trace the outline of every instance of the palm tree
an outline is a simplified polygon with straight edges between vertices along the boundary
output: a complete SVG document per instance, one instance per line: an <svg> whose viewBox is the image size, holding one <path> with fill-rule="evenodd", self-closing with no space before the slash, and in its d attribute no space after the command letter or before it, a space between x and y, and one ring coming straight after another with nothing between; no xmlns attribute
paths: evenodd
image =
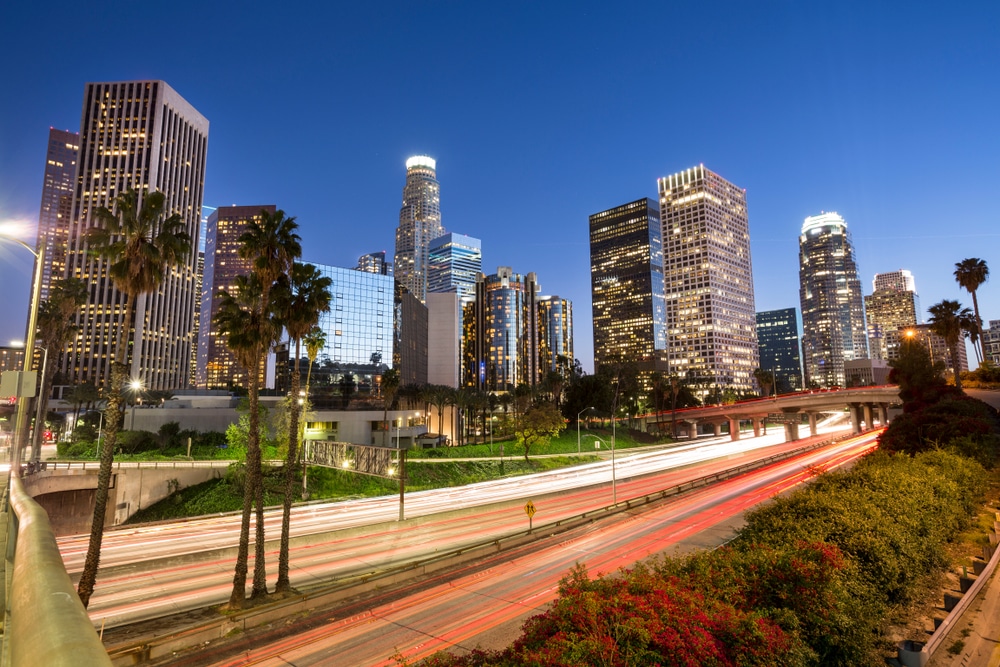
<svg viewBox="0 0 1000 667"><path fill-rule="evenodd" d="M38 314L38 339L48 355L53 357L52 362L46 364L37 399L41 403L37 413L43 420L47 412L49 398L52 390L52 380L58 366L58 356L79 329L73 322L73 317L86 300L87 294L86 284L82 280L75 278L64 278L55 282L50 290L48 300L40 302ZM33 431L32 448L30 460L36 464L40 461L41 439L44 424L36 423Z"/></svg>
<svg viewBox="0 0 1000 667"><path fill-rule="evenodd" d="M977 296L977 289L988 280L989 270L985 261L978 258L969 258L955 264L954 276L959 285L972 295L975 319L975 332L980 344L978 351L980 358L985 358L985 347L982 338L982 320L979 312Z"/></svg>
<svg viewBox="0 0 1000 667"><path fill-rule="evenodd" d="M753 377L757 382L761 389L763 397L767 397L773 386L776 390L774 380L775 380L773 372L762 368L758 368L753 371Z"/></svg>
<svg viewBox="0 0 1000 667"><path fill-rule="evenodd" d="M128 333L134 330L138 296L157 290L167 270L191 261L191 238L185 229L183 220L178 213L165 217L165 195L160 192L149 192L141 200L138 192L130 190L119 195L114 202L114 212L104 207L96 209L93 216L96 226L90 231L87 241L91 253L105 263L105 269L114 284L126 297L119 322L109 389L107 393L107 428L100 452L100 464L91 532L87 555L78 586L78 593L84 606L89 604L98 571L113 459L123 403L122 391L129 373L128 362L130 347L127 343Z"/></svg>
<svg viewBox="0 0 1000 667"><path fill-rule="evenodd" d="M959 342L963 340L963 333L975 325L974 316L968 308L963 308L959 302L950 300L945 300L930 307L930 330L944 339L949 349L956 387L961 390L960 368L958 350Z"/></svg>
<svg viewBox="0 0 1000 667"><path fill-rule="evenodd" d="M307 371L305 394L305 402L307 406L311 405L310 398L311 373L314 365L319 353L326 345L326 336L324 331L316 325L303 337L302 341L306 348L307 358L309 362L309 367ZM305 457L305 452L303 447L302 458L303 477L302 484L302 497L305 501L308 497L307 484L307 463Z"/></svg>
<svg viewBox="0 0 1000 667"><path fill-rule="evenodd" d="M382 374L381 381L381 390L383 401L383 426L387 435L389 431L387 417L387 412L391 405L400 387L400 375L397 369L393 368L387 370ZM383 445L386 441L383 437Z"/></svg>
<svg viewBox="0 0 1000 667"><path fill-rule="evenodd" d="M279 280L288 280L295 260L301 255L300 237L296 234L297 224L293 217L286 217L283 210L272 212L263 209L257 218L250 221L239 238L239 257L250 261L251 271L250 276L240 276L235 283L235 294L225 293L216 320L220 332L227 337L229 346L248 373L249 427L241 533L229 607L236 610L244 606L249 544L249 523L251 512L255 512L255 564L252 581L251 600L267 595L265 556L265 537L263 511L263 485L260 443L259 398L260 377L266 357L279 338L282 322L275 316L276 304L272 293Z"/></svg>
<svg viewBox="0 0 1000 667"><path fill-rule="evenodd" d="M280 540L278 577L274 592L286 592L290 590L288 553L289 545L290 512L298 452L299 432L299 412L302 404L299 400L301 381L299 364L301 353L301 342L317 324L320 314L330 310L332 279L323 275L314 265L295 263L292 267L288 288L282 291L279 308L289 339L295 343L294 367L292 374L290 392L292 406L289 428L289 441L286 456L281 536Z"/></svg>

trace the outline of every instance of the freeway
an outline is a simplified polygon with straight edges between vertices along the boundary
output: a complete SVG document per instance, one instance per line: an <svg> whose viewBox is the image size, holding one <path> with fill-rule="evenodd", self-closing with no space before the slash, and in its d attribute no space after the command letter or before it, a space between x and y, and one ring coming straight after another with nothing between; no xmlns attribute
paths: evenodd
<svg viewBox="0 0 1000 667"><path fill-rule="evenodd" d="M441 649L468 651L478 645L497 648L510 642L523 620L542 611L555 598L559 579L577 562L585 564L592 575L613 572L651 555L671 549L755 505L811 479L814 475L852 462L875 447L876 433L869 433L791 458L658 504L642 511L631 510L527 546L491 556L454 571L407 584L400 590L384 591L333 610L320 610L289 624L199 648L198 652L180 655L166 663L177 667L195 665L258 665L263 667L323 665L387 667L398 664L394 656L405 658L411 664Z"/></svg>
<svg viewBox="0 0 1000 667"><path fill-rule="evenodd" d="M521 506L531 498L540 509L534 520L536 526L565 519L612 505L611 460L541 474L406 495L408 521L397 522L397 499L386 497L297 506L292 518L293 539L290 555L292 585L302 590L382 571L393 566L493 540L525 529L527 521ZM221 603L229 598L240 517L229 515L178 522L130 527L107 531L102 552L102 569L88 610L95 624L110 628ZM780 443L780 434L734 442L721 439L617 458L615 465L617 500L640 497L701 476L813 444L831 435L789 443ZM60 539L60 547L71 577L78 578L86 543L82 536ZM276 538L280 527L280 513L270 512L266 520L270 540ZM268 542L268 563L277 562L276 543Z"/></svg>

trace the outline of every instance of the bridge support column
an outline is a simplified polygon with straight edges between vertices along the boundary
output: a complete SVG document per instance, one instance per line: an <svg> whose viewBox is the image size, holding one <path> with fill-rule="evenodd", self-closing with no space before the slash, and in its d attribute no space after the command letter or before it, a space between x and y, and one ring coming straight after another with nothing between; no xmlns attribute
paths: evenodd
<svg viewBox="0 0 1000 667"><path fill-rule="evenodd" d="M754 435L754 437L759 437L761 434L761 429L762 419L755 417L751 419Z"/></svg>
<svg viewBox="0 0 1000 667"><path fill-rule="evenodd" d="M811 412L807 414L808 418L808 422L811 436L817 436L817 414Z"/></svg>
<svg viewBox="0 0 1000 667"><path fill-rule="evenodd" d="M858 435L861 431L861 409L859 404L852 403L848 405L850 413L852 426L852 432Z"/></svg>
<svg viewBox="0 0 1000 667"><path fill-rule="evenodd" d="M864 403L862 406L865 425L865 429L868 430L873 428L873 413L872 404L868 403Z"/></svg>
<svg viewBox="0 0 1000 667"><path fill-rule="evenodd" d="M798 430L799 424L796 422L786 422L784 426L785 430L786 442L790 442L795 441L799 439L799 435Z"/></svg>
<svg viewBox="0 0 1000 667"><path fill-rule="evenodd" d="M878 403L879 422L882 427L887 426L889 422L888 413L888 404L884 403Z"/></svg>
<svg viewBox="0 0 1000 667"><path fill-rule="evenodd" d="M714 437L720 437L721 435L721 424L717 422L713 424Z"/></svg>
<svg viewBox="0 0 1000 667"><path fill-rule="evenodd" d="M691 421L687 423L688 431L688 438L694 441L697 437L697 421Z"/></svg>
<svg viewBox="0 0 1000 667"><path fill-rule="evenodd" d="M729 426L730 436L732 441L738 441L740 438L740 420L731 418L729 420Z"/></svg>

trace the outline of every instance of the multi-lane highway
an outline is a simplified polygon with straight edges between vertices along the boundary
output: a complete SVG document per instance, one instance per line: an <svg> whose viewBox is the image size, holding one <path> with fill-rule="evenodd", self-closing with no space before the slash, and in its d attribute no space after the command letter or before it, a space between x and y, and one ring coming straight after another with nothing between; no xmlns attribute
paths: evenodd
<svg viewBox="0 0 1000 667"><path fill-rule="evenodd" d="M464 651L479 645L498 647L510 642L523 620L543 610L556 594L558 581L576 562L584 563L592 574L616 571L652 554L671 549L703 531L740 515L744 510L809 479L819 473L852 462L875 447L875 434L865 434L758 469L745 475L708 486L641 511L628 511L523 548L488 556L457 571L411 583L400 590L386 592L325 612L318 612L291 624L175 657L171 665L337 665L342 667L397 664L392 655L400 655L413 662L441 649ZM625 496L639 489L626 482L621 490ZM385 546L386 552L394 552L397 545Z"/></svg>
<svg viewBox="0 0 1000 667"><path fill-rule="evenodd" d="M291 556L293 586L303 589L355 575L373 573L399 564L501 537L525 529L527 521L520 505L533 498L538 509L535 526L611 505L611 461L606 461L548 473L462 487L407 494L407 517L424 517L399 523L397 501L390 497L297 506L292 519L294 539ZM102 552L102 569L89 611L96 624L111 627L225 602L230 592L239 516L223 516L108 531ZM781 435L732 442L727 439L695 443L665 451L618 457L615 466L618 500L642 496L702 475L737 466L750 460L800 447L809 442L780 443ZM74 579L80 571L87 541L81 536L59 540L68 571ZM276 539L280 520L275 512L268 515L267 535ZM276 563L276 552L269 548L268 563Z"/></svg>

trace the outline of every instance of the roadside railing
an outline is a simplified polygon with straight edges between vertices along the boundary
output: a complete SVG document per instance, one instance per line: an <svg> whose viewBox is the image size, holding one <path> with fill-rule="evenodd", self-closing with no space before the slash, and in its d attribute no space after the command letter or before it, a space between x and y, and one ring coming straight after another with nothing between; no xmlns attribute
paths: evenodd
<svg viewBox="0 0 1000 667"><path fill-rule="evenodd" d="M6 568L14 568L8 593L9 613L4 635L9 643L11 665L18 667L77 667L81 665L110 667L112 663L67 573L46 513L25 491L21 479L12 475L10 482L10 505L6 556Z"/></svg>

